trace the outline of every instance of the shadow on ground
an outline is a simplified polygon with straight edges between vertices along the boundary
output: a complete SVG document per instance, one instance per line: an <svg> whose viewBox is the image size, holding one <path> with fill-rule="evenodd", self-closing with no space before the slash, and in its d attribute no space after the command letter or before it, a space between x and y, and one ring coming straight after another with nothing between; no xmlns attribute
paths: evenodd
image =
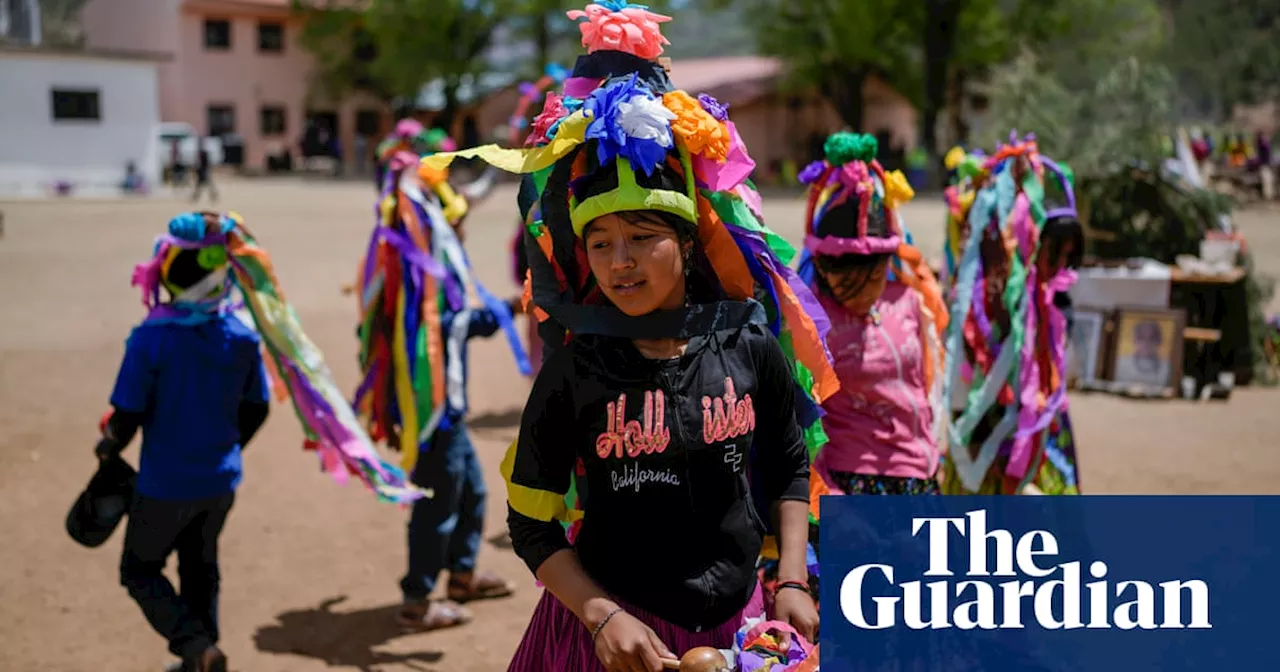
<svg viewBox="0 0 1280 672"><path fill-rule="evenodd" d="M492 536L487 541L496 548L504 550L512 550L514 547L508 531L505 530Z"/></svg>
<svg viewBox="0 0 1280 672"><path fill-rule="evenodd" d="M519 426L524 409L520 407L497 412L487 412L468 417L466 422L469 427L475 429L499 429L514 428Z"/></svg>
<svg viewBox="0 0 1280 672"><path fill-rule="evenodd" d="M323 661L331 667L353 667L365 672L377 672L375 666L398 664L407 666L411 669L429 670L444 657L441 651L422 651L399 653L373 650L404 634L394 622L399 604L353 611L335 611L334 607L347 600L345 595L323 601L315 608L283 612L277 616L277 623L260 627L254 635L255 647L261 652L301 656Z"/></svg>

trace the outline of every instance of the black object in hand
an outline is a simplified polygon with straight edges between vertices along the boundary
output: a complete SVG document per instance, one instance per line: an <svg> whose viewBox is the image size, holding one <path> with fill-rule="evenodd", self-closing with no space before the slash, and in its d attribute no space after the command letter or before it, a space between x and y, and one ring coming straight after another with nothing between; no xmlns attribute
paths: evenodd
<svg viewBox="0 0 1280 672"><path fill-rule="evenodd" d="M132 502L136 476L135 469L116 454L100 460L97 470L85 489L76 500L68 512L65 524L68 534L78 543L91 548L99 546L109 538L126 514Z"/></svg>

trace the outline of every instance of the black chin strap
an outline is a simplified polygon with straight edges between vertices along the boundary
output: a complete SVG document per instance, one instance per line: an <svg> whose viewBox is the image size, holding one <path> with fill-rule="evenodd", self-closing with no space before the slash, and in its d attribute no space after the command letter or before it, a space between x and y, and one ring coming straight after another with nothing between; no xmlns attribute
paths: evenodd
<svg viewBox="0 0 1280 672"><path fill-rule="evenodd" d="M641 316L629 316L614 307L567 304L545 306L538 304L548 315L572 333L636 339L687 339L717 331L737 328L750 324L768 325L764 307L752 298L744 301L721 301L705 304L695 304L681 309L657 311Z"/></svg>

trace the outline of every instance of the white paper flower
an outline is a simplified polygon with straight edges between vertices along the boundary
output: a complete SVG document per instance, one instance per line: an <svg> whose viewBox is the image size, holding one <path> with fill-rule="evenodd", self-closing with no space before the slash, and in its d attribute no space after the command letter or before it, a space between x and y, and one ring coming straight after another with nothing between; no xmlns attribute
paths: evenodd
<svg viewBox="0 0 1280 672"><path fill-rule="evenodd" d="M622 131L631 138L654 141L665 149L673 146L673 138L670 126L670 122L676 119L676 115L667 109L660 100L639 95L617 105L618 123Z"/></svg>

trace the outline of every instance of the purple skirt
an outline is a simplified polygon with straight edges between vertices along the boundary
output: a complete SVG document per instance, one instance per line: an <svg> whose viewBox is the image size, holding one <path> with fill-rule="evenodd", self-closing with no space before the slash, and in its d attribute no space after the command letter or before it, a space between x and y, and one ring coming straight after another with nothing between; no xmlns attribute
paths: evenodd
<svg viewBox="0 0 1280 672"><path fill-rule="evenodd" d="M596 656L591 634L583 623L549 591L545 590L508 668L508 672L606 672ZM740 613L714 629L701 632L692 632L620 600L615 600L628 613L654 630L660 639L679 657L692 648L707 646L719 649L732 649L735 635L747 618L758 617L764 614L764 599L758 582L754 594Z"/></svg>

